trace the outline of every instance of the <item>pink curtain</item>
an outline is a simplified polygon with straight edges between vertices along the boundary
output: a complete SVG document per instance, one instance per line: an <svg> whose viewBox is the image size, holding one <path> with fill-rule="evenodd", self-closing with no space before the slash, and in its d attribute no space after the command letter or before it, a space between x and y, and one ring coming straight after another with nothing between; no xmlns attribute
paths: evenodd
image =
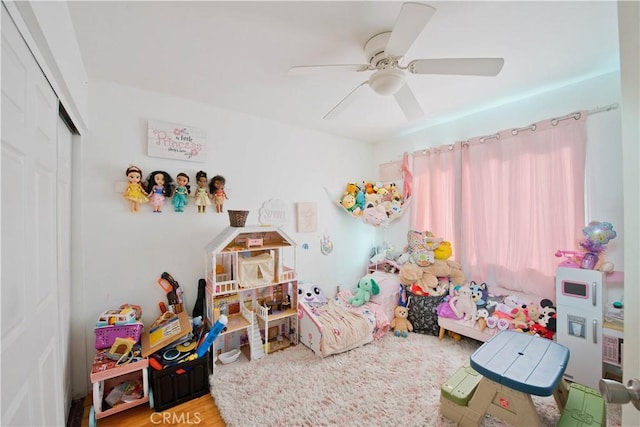
<svg viewBox="0 0 640 427"><path fill-rule="evenodd" d="M461 155L459 146L453 145L434 148L414 154L413 167L413 183L412 228L419 231L431 231L435 235L451 242L456 242L460 231L460 221L458 216L460 195L460 169ZM455 258L457 246L453 245Z"/></svg>
<svg viewBox="0 0 640 427"><path fill-rule="evenodd" d="M503 131L489 137L477 138L449 147L428 150L428 156L417 152L414 156L414 201L411 226L420 231L429 230L436 235L452 242L455 259L461 263L468 280L483 281L495 290L519 291L554 299L554 270L560 260L554 256L556 249L576 249L576 239L584 225L584 201L585 123L586 113L581 113L578 118L554 122L547 120L526 128Z"/></svg>

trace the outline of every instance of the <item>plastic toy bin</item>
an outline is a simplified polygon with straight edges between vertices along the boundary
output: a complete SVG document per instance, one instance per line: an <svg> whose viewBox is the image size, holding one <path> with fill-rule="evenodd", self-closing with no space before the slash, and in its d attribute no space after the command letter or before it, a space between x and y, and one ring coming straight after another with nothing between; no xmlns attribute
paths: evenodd
<svg viewBox="0 0 640 427"><path fill-rule="evenodd" d="M111 347L115 341L116 338L124 338L131 337L138 343L140 339L143 328L143 323L134 323L120 326L107 326L95 328L95 348L99 350Z"/></svg>
<svg viewBox="0 0 640 427"><path fill-rule="evenodd" d="M209 382L210 352L207 352L207 356L191 361L179 363L175 366L167 367L161 370L157 370L153 368L149 368L149 383L152 389L154 404L154 411L159 412L209 393Z"/></svg>

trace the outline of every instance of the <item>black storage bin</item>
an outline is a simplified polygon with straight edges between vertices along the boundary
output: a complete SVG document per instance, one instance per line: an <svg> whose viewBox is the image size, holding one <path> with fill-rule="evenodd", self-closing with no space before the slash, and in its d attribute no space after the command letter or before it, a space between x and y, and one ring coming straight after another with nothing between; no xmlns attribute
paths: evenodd
<svg viewBox="0 0 640 427"><path fill-rule="evenodd" d="M151 387L153 395L153 410L157 412L163 411L177 405L209 393L209 378L211 362L209 351L205 357L191 361L180 363L174 366L165 368L161 370L157 370L151 367L149 369L149 383Z"/></svg>

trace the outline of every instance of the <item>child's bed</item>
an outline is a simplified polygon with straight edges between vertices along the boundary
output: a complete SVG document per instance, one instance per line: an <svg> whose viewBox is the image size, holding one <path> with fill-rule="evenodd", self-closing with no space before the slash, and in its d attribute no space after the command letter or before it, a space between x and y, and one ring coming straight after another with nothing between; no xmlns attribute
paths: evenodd
<svg viewBox="0 0 640 427"><path fill-rule="evenodd" d="M530 332L551 339L555 331L555 306L546 304L553 301L537 296L503 289L499 289L500 294L490 294L488 306L493 305L493 310L489 309L492 319L486 318L483 322L477 319L467 320L438 316L437 321L440 328L439 338L442 340L446 331L472 338L479 341L485 342L503 329L515 329L513 322L508 313L508 309L515 306L524 305L528 307L535 306L535 318L531 320Z"/></svg>
<svg viewBox="0 0 640 427"><path fill-rule="evenodd" d="M342 291L324 304L314 303L306 303L299 299L299 328L300 334L299 341L308 347L321 357L339 353L364 345L384 335L389 329L390 322L393 318L393 310L398 304L400 292L400 284L397 275L383 272L375 272L369 275L375 279L380 288L380 293L371 297L370 301L358 307L351 305L348 301L353 294L349 291Z"/></svg>

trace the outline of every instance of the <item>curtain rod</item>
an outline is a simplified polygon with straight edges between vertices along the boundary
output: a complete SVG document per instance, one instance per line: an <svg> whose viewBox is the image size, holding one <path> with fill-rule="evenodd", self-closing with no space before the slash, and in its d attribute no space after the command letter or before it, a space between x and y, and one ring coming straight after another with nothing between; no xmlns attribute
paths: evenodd
<svg viewBox="0 0 640 427"><path fill-rule="evenodd" d="M582 113L578 112L574 112L567 115L551 119L551 123L554 127L561 121L566 120L572 118L576 120L580 119ZM609 111L618 108L618 103L614 103L603 107L598 107L594 109L587 111L587 115L597 114L597 113Z"/></svg>
<svg viewBox="0 0 640 427"><path fill-rule="evenodd" d="M552 125L555 126L561 121L573 118L576 120L580 119L582 112L574 112L563 116L550 119ZM586 111L586 115L590 115L608 111L618 108L618 103L613 103L609 105L601 107L597 107L591 110ZM535 130L536 126L534 124L524 127L512 129L512 134L517 135L520 131L529 130ZM490 139L500 139L500 132L494 134L481 137L479 141L483 143ZM411 153L426 153L431 150L436 149L440 147L431 147L431 148L416 150ZM464 141L459 141L461 145L469 145L469 140ZM456 144L450 144L448 148L451 150Z"/></svg>

